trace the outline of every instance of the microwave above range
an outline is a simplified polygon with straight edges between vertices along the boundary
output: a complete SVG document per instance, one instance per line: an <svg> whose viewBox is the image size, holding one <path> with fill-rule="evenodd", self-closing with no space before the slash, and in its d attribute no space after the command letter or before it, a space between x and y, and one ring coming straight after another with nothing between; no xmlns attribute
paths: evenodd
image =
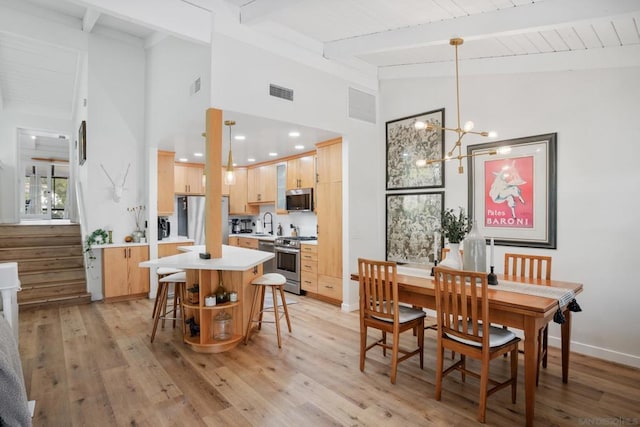
<svg viewBox="0 0 640 427"><path fill-rule="evenodd" d="M286 190L286 210L292 212L313 211L314 206L313 195L313 188L302 188L300 189Z"/></svg>

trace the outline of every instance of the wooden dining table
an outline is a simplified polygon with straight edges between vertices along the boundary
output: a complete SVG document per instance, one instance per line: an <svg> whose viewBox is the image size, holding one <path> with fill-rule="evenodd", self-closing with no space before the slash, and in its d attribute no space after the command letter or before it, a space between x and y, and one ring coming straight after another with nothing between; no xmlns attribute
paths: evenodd
<svg viewBox="0 0 640 427"><path fill-rule="evenodd" d="M543 297L501 290L499 285L495 287L491 286L488 292L490 322L524 331L525 398L526 418L526 426L532 426L534 419L538 344L537 339L539 330L548 324L553 318L558 308L558 299ZM436 309L435 298L434 278L426 274L404 273L403 268L399 266L397 276L400 302L434 310ZM566 307L562 307L566 320L561 326L562 378L563 383L568 383L571 324L571 312ZM498 275L499 280L549 286L558 288L571 289L576 295L582 291L583 285L579 283L552 280L532 279L512 276ZM358 274L352 274L351 279L358 281ZM408 270L418 270L412 268Z"/></svg>

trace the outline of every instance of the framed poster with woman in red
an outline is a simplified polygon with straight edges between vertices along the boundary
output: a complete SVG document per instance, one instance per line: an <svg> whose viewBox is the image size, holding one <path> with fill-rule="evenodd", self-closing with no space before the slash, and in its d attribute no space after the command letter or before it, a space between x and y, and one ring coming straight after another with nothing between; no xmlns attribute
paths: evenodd
<svg viewBox="0 0 640 427"><path fill-rule="evenodd" d="M556 169L557 133L548 134L468 146L469 214L476 221L481 233L488 238L493 238L498 245L548 248L556 249Z"/></svg>

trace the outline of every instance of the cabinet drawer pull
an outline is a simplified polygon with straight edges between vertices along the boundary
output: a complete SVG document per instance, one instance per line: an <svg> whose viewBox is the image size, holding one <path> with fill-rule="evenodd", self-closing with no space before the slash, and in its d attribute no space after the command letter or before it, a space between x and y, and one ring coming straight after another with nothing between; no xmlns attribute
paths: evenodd
<svg viewBox="0 0 640 427"><path fill-rule="evenodd" d="M329 289L333 289L333 286L327 285L324 286Z"/></svg>

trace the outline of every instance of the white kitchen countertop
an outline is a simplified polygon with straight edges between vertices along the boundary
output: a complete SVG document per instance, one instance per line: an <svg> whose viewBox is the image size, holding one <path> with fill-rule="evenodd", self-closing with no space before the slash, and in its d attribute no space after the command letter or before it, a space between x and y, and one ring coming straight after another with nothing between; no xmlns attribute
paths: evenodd
<svg viewBox="0 0 640 427"><path fill-rule="evenodd" d="M175 237L165 238L161 240L158 240L157 244L172 243L185 243L189 242L193 243L195 239L190 239L184 236L179 236Z"/></svg>
<svg viewBox="0 0 640 427"><path fill-rule="evenodd" d="M274 258L274 253L232 246L222 245L222 258L201 259L198 255L206 249L204 245L178 247L178 250L188 250L180 254L142 262L138 266L145 267L168 267L186 269L215 270L223 270L244 271L263 263L268 260Z"/></svg>
<svg viewBox="0 0 640 427"><path fill-rule="evenodd" d="M275 241L276 237L282 237L268 234L238 233L236 234L232 234L228 236L231 237L243 237L255 239L260 240L271 241Z"/></svg>

